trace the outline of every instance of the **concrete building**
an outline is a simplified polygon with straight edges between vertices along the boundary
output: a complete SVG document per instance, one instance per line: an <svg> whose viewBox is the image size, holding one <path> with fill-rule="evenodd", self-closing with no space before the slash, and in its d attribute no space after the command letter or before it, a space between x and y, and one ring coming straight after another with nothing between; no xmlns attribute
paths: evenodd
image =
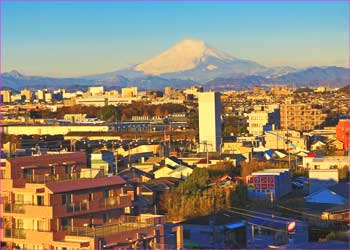
<svg viewBox="0 0 350 250"><path fill-rule="evenodd" d="M20 96L24 96L24 100L27 102L30 102L32 99L32 91L28 89L23 89L25 90L21 90L20 94L22 95Z"/></svg>
<svg viewBox="0 0 350 250"><path fill-rule="evenodd" d="M248 196L252 198L258 199L269 200L274 201L291 192L291 174L289 169L266 169L262 171L253 172L250 176L247 176L248 192Z"/></svg>
<svg viewBox="0 0 350 250"><path fill-rule="evenodd" d="M339 169L345 167L349 167L349 157L347 156L331 156L317 157L315 154L311 153L308 155L303 157L303 167L309 169L324 169L322 170L331 169Z"/></svg>
<svg viewBox="0 0 350 250"><path fill-rule="evenodd" d="M350 145L350 120L349 118L347 119L340 119L336 127L336 139L342 142L343 142L344 148L346 150L348 150Z"/></svg>
<svg viewBox="0 0 350 250"><path fill-rule="evenodd" d="M195 86L191 86L191 87L184 90L184 93L187 95L193 95L194 98L198 98L199 93L203 92L203 88L202 86L194 85Z"/></svg>
<svg viewBox="0 0 350 250"><path fill-rule="evenodd" d="M45 100L45 96L46 90L37 90L36 93L36 99L40 101L44 101Z"/></svg>
<svg viewBox="0 0 350 250"><path fill-rule="evenodd" d="M86 119L87 114L83 114L77 113L79 114L65 114L64 116L64 120L70 121L72 123L81 123L85 121Z"/></svg>
<svg viewBox="0 0 350 250"><path fill-rule="evenodd" d="M105 132L109 131L109 127L106 125L50 125L7 125L2 127L5 134L18 135L65 135L71 132Z"/></svg>
<svg viewBox="0 0 350 250"><path fill-rule="evenodd" d="M116 106L124 104L131 104L132 102L137 100L137 97L124 98L120 98L117 96L106 95L102 95L100 96L94 96L82 98L77 98L76 100L76 104L81 105L88 106L92 106L101 107L111 105Z"/></svg>
<svg viewBox="0 0 350 250"><path fill-rule="evenodd" d="M220 94L217 92L203 92L198 95L199 101L198 99L199 109L199 136L200 144L199 151L202 152L210 151L211 152L221 152L221 107Z"/></svg>
<svg viewBox="0 0 350 250"><path fill-rule="evenodd" d="M119 176L106 176L100 171L86 168L86 157L84 152L53 155L48 155L33 157L20 157L8 159L5 166L0 167L2 175L0 180L1 192L1 198L0 208L2 212L1 242L4 249L81 249L85 250L102 249L114 249L121 246L136 249L154 246L159 243L161 250L164 242L164 221L163 216L148 214L143 214L135 216L126 215L125 211L131 210L132 202L137 194L129 191L125 188L126 181Z"/></svg>
<svg viewBox="0 0 350 250"><path fill-rule="evenodd" d="M269 131L277 129L280 129L280 114L279 105L257 105L255 106L254 107L254 111L248 114L248 130L251 135L256 136L260 136L264 134L264 131Z"/></svg>
<svg viewBox="0 0 350 250"><path fill-rule="evenodd" d="M52 94L50 93L45 93L44 98L45 102L52 102Z"/></svg>
<svg viewBox="0 0 350 250"><path fill-rule="evenodd" d="M309 131L314 129L325 121L327 114L324 114L321 109L315 108L310 104L282 104L280 107L281 129L291 129L301 131Z"/></svg>
<svg viewBox="0 0 350 250"><path fill-rule="evenodd" d="M92 86L94 87L90 87L89 86L88 91L91 95L103 94L104 92L104 87L102 86Z"/></svg>
<svg viewBox="0 0 350 250"><path fill-rule="evenodd" d="M122 88L121 90L121 94L123 98L137 97L138 93L138 88L136 87L129 87L127 88Z"/></svg>
<svg viewBox="0 0 350 250"><path fill-rule="evenodd" d="M288 132L285 130L276 130L274 131L266 131L264 136L265 142L265 148L268 149L279 149L288 151L288 150L296 152L302 151L307 149L307 138L303 136L300 132L296 131L290 130Z"/></svg>
<svg viewBox="0 0 350 250"><path fill-rule="evenodd" d="M115 173L117 172L116 169L115 157L112 151L102 150L99 152L95 152L90 154L90 165L92 169L101 169L105 172L103 173Z"/></svg>
<svg viewBox="0 0 350 250"><path fill-rule="evenodd" d="M1 91L0 91L2 98L2 102L5 103L10 103L11 101L11 91L9 90L3 90Z"/></svg>

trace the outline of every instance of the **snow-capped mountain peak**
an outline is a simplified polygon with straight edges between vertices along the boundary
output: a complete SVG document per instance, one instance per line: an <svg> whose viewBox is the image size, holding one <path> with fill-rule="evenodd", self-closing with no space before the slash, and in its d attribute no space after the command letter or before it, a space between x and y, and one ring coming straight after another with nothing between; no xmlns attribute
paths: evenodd
<svg viewBox="0 0 350 250"><path fill-rule="evenodd" d="M207 45L204 41L191 39L186 39L177 44L159 55L154 57L147 61L141 64L137 65L134 69L137 71L141 71L147 74L159 75L166 73L178 72L192 69L196 67L199 63L206 61L208 57L212 57L224 61L229 61L237 59L223 52L222 52Z"/></svg>

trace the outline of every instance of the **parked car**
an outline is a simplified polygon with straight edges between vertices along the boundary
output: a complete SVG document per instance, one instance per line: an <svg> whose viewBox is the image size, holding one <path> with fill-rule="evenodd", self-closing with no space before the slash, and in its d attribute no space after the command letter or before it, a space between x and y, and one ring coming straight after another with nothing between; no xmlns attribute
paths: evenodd
<svg viewBox="0 0 350 250"><path fill-rule="evenodd" d="M295 181L293 182L292 183L292 187L296 189L302 189L304 186L305 185L299 182Z"/></svg>

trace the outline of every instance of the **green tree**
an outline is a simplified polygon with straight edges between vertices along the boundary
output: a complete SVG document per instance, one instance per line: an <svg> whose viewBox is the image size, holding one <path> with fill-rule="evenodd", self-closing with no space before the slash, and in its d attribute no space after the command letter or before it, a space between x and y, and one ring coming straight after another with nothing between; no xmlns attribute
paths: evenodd
<svg viewBox="0 0 350 250"><path fill-rule="evenodd" d="M336 150L336 147L333 145L329 143L326 143L326 144L319 147L315 150L316 152L321 153L327 156L329 156L333 155Z"/></svg>
<svg viewBox="0 0 350 250"><path fill-rule="evenodd" d="M245 118L240 116L234 116L230 117L227 117L224 122L223 125L223 135L226 136L230 136L231 134L236 135L238 135L249 132L247 130L247 126L248 126Z"/></svg>

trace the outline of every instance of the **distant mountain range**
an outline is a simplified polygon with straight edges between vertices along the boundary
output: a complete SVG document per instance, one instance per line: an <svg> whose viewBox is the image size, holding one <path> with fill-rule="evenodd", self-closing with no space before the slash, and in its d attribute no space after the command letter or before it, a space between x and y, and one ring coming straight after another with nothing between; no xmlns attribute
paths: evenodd
<svg viewBox="0 0 350 250"><path fill-rule="evenodd" d="M42 88L61 88L76 89L83 88L94 85L102 85L109 89L116 89L128 86L137 86L143 89L162 89L166 86L181 88L196 84L200 84L212 89L226 89L235 88L242 89L254 86L264 86L272 84L295 84L298 86L314 86L326 84L333 86L344 86L350 82L350 69L332 66L328 67L312 67L304 69L298 69L291 67L267 67L253 61L237 58L208 46L205 42L197 40L184 40L159 55L152 58L143 63L128 68L107 73L70 78L62 78L38 76L28 76L21 74L17 71L13 71L1 74L2 84L3 87L9 87L14 89L31 88L35 89Z"/></svg>

